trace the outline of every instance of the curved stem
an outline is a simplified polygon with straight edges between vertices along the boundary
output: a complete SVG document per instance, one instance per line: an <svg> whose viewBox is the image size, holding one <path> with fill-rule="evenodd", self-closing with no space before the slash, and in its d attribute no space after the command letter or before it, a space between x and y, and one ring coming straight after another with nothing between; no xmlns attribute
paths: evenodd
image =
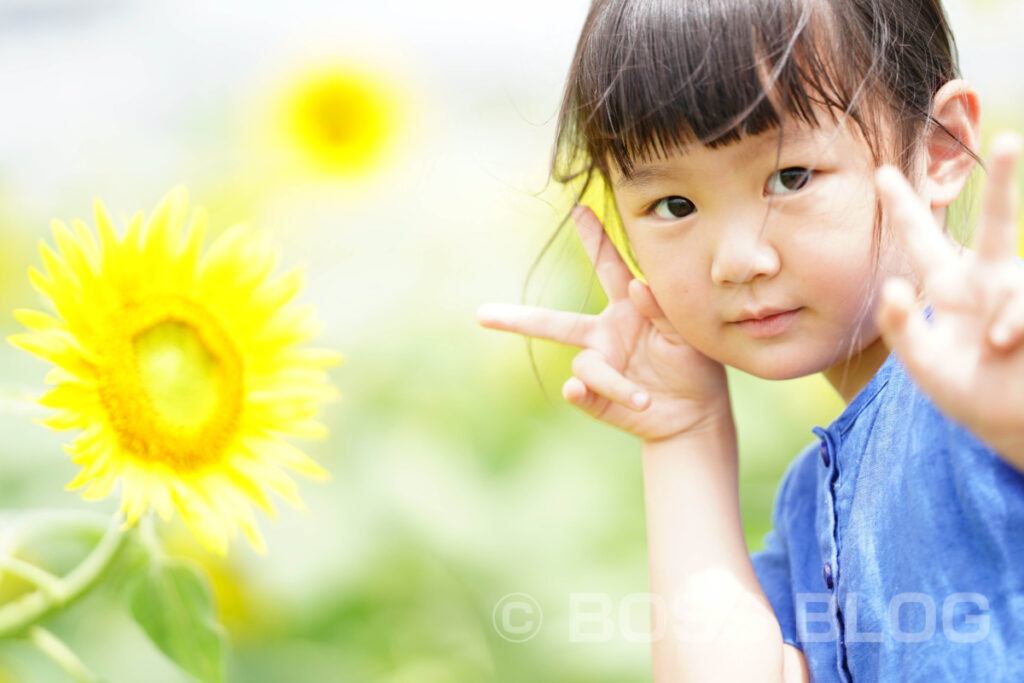
<svg viewBox="0 0 1024 683"><path fill-rule="evenodd" d="M95 683L100 680L85 665L66 644L50 631L39 626L32 626L28 633L29 638L38 648L42 652L55 662L78 683Z"/></svg>
<svg viewBox="0 0 1024 683"><path fill-rule="evenodd" d="M109 524L101 540L85 559L66 576L51 584L48 590L38 590L23 596L0 608L0 638L18 634L31 626L53 609L66 605L87 591L98 579L107 568L121 546L124 536L121 526L120 515L115 515Z"/></svg>
<svg viewBox="0 0 1024 683"><path fill-rule="evenodd" d="M61 580L53 574L35 565L17 558L0 556L0 572L6 572L33 584L43 591L47 596L58 600L61 588Z"/></svg>
<svg viewBox="0 0 1024 683"><path fill-rule="evenodd" d="M140 517L138 525L138 537L141 543L146 549L152 561L159 562L165 560L165 553L156 533L154 515L154 511L150 509Z"/></svg>

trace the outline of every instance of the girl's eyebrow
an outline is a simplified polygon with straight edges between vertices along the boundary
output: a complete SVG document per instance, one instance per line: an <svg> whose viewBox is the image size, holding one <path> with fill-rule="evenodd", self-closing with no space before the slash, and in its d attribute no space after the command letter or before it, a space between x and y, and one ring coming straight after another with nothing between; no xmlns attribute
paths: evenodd
<svg viewBox="0 0 1024 683"><path fill-rule="evenodd" d="M658 181L665 181L677 179L681 170L660 164L649 164L633 166L628 177L620 173L617 185L624 190L638 190ZM801 126L787 129L783 141L783 150L793 151L815 147L820 140L820 135ZM767 135L761 140L757 141L756 147L750 151L755 154L770 151L774 152L778 144L778 135Z"/></svg>
<svg viewBox="0 0 1024 683"><path fill-rule="evenodd" d="M622 189L638 189L651 184L657 181L668 180L677 176L677 172L674 172L668 168L658 165L647 165L649 166L634 167L629 176L620 176L619 184Z"/></svg>

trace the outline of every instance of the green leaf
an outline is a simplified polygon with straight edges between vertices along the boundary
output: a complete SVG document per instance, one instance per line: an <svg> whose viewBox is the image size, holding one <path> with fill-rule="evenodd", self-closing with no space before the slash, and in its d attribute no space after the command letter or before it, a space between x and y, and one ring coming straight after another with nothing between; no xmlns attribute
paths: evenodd
<svg viewBox="0 0 1024 683"><path fill-rule="evenodd" d="M182 669L204 683L221 683L223 679L223 652L224 630L214 617L211 593L204 575L194 565L168 559L152 562L129 589L129 601L132 614L156 646Z"/></svg>

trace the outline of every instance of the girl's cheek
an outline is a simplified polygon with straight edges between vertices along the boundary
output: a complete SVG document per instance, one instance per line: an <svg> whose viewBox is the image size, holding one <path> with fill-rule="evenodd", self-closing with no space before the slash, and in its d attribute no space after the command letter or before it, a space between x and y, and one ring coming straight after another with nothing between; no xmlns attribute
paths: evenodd
<svg viewBox="0 0 1024 683"><path fill-rule="evenodd" d="M651 272L692 270L702 251L700 244L694 235L694 231L687 231L680 227L665 224L654 226L643 226L635 224L626 229L626 234L640 267L646 276Z"/></svg>
<svg viewBox="0 0 1024 683"><path fill-rule="evenodd" d="M688 282L684 280L670 280L659 284L657 288L652 285L652 290L667 319L683 338L692 343L706 335L706 331L702 332L707 320L713 315L711 300L706 294L702 294Z"/></svg>

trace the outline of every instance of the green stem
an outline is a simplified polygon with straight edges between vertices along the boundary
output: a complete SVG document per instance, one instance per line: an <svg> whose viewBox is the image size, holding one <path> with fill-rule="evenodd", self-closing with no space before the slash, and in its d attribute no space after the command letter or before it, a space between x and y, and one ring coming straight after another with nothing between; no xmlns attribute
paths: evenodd
<svg viewBox="0 0 1024 683"><path fill-rule="evenodd" d="M49 586L49 590L38 590L23 596L0 608L0 638L17 635L34 624L52 610L66 605L85 593L99 578L110 564L121 546L125 535L121 528L120 515L115 515L109 524L101 540L85 559L67 575Z"/></svg>
<svg viewBox="0 0 1024 683"><path fill-rule="evenodd" d="M146 549L151 561L156 562L163 562L166 558L165 553L157 535L155 527L154 511L150 509L140 517L138 525L138 537L141 543Z"/></svg>
<svg viewBox="0 0 1024 683"><path fill-rule="evenodd" d="M0 572L6 572L33 584L53 599L59 598L61 587L61 580L53 574L37 566L14 557L6 557L0 556Z"/></svg>
<svg viewBox="0 0 1024 683"><path fill-rule="evenodd" d="M97 676L93 674L66 644L51 632L37 625L30 628L28 634L29 638L38 648L42 652L55 662L66 672L73 677L76 683L95 683L100 680Z"/></svg>

